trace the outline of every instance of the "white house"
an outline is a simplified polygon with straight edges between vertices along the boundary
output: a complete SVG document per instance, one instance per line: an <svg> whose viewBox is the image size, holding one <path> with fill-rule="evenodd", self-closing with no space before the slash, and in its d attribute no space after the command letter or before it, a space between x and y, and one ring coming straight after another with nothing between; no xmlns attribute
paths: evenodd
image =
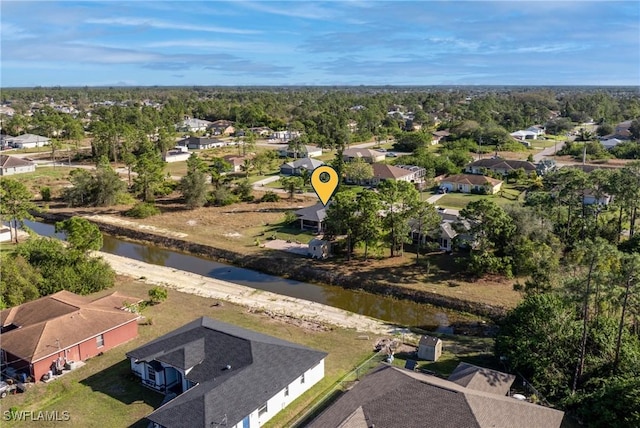
<svg viewBox="0 0 640 428"><path fill-rule="evenodd" d="M212 427L259 428L324 377L324 360L327 354L313 349L203 317L127 353L133 373L142 380L143 385L165 394L175 394L175 398L170 399L146 417L157 428L166 427L177 428Z"/></svg>
<svg viewBox="0 0 640 428"><path fill-rule="evenodd" d="M205 120L194 118L186 117L183 121L176 125L176 129L181 132L205 132L212 123L212 122Z"/></svg>
<svg viewBox="0 0 640 428"><path fill-rule="evenodd" d="M0 155L0 176L4 176L18 174L23 173L34 172L36 168L36 163L29 161L13 156Z"/></svg>
<svg viewBox="0 0 640 428"><path fill-rule="evenodd" d="M325 164L322 161L310 158L303 158L291 162L283 163L280 167L280 173L287 176L296 175L301 175L302 171L305 170L312 172L317 168Z"/></svg>
<svg viewBox="0 0 640 428"><path fill-rule="evenodd" d="M318 147L305 145L300 148L300 150L295 150L288 148L284 148L277 151L280 157L302 158L309 157L315 157L323 155L322 149Z"/></svg>
<svg viewBox="0 0 640 428"><path fill-rule="evenodd" d="M186 161L191 155L187 147L183 146L178 146L173 149L168 151L163 157L163 160L168 163L178 162L182 161Z"/></svg>
<svg viewBox="0 0 640 428"><path fill-rule="evenodd" d="M49 144L50 139L46 137L32 134L24 134L13 138L7 141L9 145L15 148L20 149L42 147Z"/></svg>

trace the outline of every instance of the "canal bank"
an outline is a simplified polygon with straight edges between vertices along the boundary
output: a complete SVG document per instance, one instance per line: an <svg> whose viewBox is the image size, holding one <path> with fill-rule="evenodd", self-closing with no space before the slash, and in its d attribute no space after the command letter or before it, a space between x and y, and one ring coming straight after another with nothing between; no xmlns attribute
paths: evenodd
<svg viewBox="0 0 640 428"><path fill-rule="evenodd" d="M247 256L230 251L191 242L180 238L143 231L89 219L98 226L103 233L111 236L120 237L145 244L150 251L154 250L153 246L182 252L280 277L286 280L308 281L317 284L326 284L353 291L363 291L387 298L419 304L431 305L438 308L445 308L458 312L469 313L496 321L505 315L505 308L438 295L427 291L415 290L399 286L377 284L373 281L364 281L337 274L324 268L321 262L271 250L260 255ZM49 222L59 221L69 217L65 215L48 213L42 213L38 216ZM408 322L405 315L405 325L418 325L424 322L419 316L409 317L413 320ZM344 308L353 312L362 313L362 311ZM272 290L279 294L288 294L277 290ZM316 301L305 296L294 296ZM376 318L383 318L374 314L368 314ZM235 282L233 278L222 278ZM333 301L328 304L335 306Z"/></svg>

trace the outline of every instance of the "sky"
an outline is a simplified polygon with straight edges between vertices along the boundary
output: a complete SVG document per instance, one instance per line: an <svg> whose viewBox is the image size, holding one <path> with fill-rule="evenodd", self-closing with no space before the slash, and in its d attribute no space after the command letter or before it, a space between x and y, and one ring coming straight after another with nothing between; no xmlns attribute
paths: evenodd
<svg viewBox="0 0 640 428"><path fill-rule="evenodd" d="M197 86L367 85L640 85L640 1L467 1L382 1L360 0L338 1L145 1L42 1L38 2L2 0L0 7L0 86Z"/></svg>

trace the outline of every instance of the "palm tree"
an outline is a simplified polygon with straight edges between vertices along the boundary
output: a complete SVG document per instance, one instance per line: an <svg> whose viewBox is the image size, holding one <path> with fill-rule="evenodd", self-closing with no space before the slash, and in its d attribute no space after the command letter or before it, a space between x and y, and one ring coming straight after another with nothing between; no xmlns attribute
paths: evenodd
<svg viewBox="0 0 640 428"><path fill-rule="evenodd" d="M252 168L253 167L252 162L250 159L244 159L243 163L241 166L242 172L243 170L246 174L246 178L250 177L249 176L249 172Z"/></svg>

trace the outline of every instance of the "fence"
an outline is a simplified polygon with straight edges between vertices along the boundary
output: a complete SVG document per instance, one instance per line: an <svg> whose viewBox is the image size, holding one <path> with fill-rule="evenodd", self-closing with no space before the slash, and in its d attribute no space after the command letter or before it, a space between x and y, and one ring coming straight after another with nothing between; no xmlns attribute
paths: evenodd
<svg viewBox="0 0 640 428"><path fill-rule="evenodd" d="M299 417L289 425L296 428L303 426L316 416L341 395L349 389L363 376L380 365L387 355L384 351L379 351L356 367L354 370L344 376L331 386L328 389L322 396L311 404L308 408L303 411Z"/></svg>

